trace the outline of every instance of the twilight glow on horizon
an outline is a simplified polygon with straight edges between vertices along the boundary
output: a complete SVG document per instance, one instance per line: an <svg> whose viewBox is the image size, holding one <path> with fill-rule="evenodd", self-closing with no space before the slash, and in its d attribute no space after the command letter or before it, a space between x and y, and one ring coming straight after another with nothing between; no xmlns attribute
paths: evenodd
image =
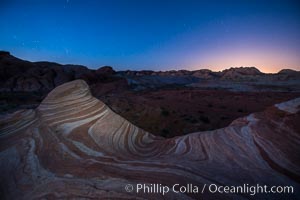
<svg viewBox="0 0 300 200"><path fill-rule="evenodd" d="M101 0L97 1L89 0L1 0L0 5L0 50L10 51L12 55L30 61L50 61L64 64L68 63L85 65L90 68L97 68L104 65L109 65L118 70L160 70L183 69L193 70L206 68L217 71L231 67L254 66L264 72L276 72L285 68L300 70L300 1L225 1L159 0Z"/></svg>

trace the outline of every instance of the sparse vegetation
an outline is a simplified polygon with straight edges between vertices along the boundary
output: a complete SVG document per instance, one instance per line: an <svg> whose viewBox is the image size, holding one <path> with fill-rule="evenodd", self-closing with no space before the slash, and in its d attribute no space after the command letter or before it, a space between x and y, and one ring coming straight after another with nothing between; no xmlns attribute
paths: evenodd
<svg viewBox="0 0 300 200"><path fill-rule="evenodd" d="M204 123L209 124L210 122L209 118L206 116L200 116L199 119Z"/></svg>
<svg viewBox="0 0 300 200"><path fill-rule="evenodd" d="M237 111L241 113L245 112L244 111L243 109L239 108Z"/></svg>
<svg viewBox="0 0 300 200"><path fill-rule="evenodd" d="M224 120L229 119L229 118L225 116L221 116L221 120Z"/></svg>
<svg viewBox="0 0 300 200"><path fill-rule="evenodd" d="M0 106L0 112L4 112L12 110L18 107L16 104L8 104L6 105Z"/></svg>
<svg viewBox="0 0 300 200"><path fill-rule="evenodd" d="M170 132L168 129L164 128L163 130L162 128L161 135L161 136L166 137L167 137Z"/></svg>
<svg viewBox="0 0 300 200"><path fill-rule="evenodd" d="M165 117L169 116L170 112L169 114L169 111L164 108L161 108L161 115Z"/></svg>
<svg viewBox="0 0 300 200"><path fill-rule="evenodd" d="M188 122L193 124L198 123L198 120L192 116L188 116L184 118L185 121L189 121Z"/></svg>

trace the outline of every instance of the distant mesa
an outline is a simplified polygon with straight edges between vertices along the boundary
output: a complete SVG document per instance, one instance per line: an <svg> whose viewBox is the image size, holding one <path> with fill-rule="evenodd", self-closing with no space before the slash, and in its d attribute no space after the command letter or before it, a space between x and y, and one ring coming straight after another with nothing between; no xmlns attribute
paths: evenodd
<svg viewBox="0 0 300 200"><path fill-rule="evenodd" d="M252 67L240 67L238 68L232 68L223 70L220 74L221 74L221 79L235 79L237 80L244 79L249 76L254 77L259 76L264 74L257 69L258 68Z"/></svg>
<svg viewBox="0 0 300 200"><path fill-rule="evenodd" d="M299 74L300 72L300 71L298 71L290 69L283 69L279 71L278 74L284 74L288 75Z"/></svg>
<svg viewBox="0 0 300 200"><path fill-rule="evenodd" d="M10 52L6 51L0 51L0 56L9 56L10 54Z"/></svg>
<svg viewBox="0 0 300 200"><path fill-rule="evenodd" d="M22 60L11 55L9 52L1 51L0 56L0 91L7 91L16 92L18 91L47 93L54 88L64 83L78 79L83 79L89 84L108 83L118 81L119 86L125 83L124 87L129 86L137 90L141 90L149 88L157 88L169 85L199 86L205 81L212 81L214 85L217 83L213 81L255 82L255 84L264 83L271 83L277 81L289 81L300 80L300 73L294 70L285 69L276 74L267 74L260 72L256 67L241 67L228 69L218 72L214 72L208 69L192 70L194 71L184 70L154 71L150 70L132 71L134 70L116 71L110 66L105 66L96 70L90 69L81 65L62 65L57 63L44 61L40 62L31 62Z"/></svg>
<svg viewBox="0 0 300 200"><path fill-rule="evenodd" d="M102 66L104 67L100 67L100 68L96 70L96 74L107 75L109 76L114 74L117 72L110 66Z"/></svg>
<svg viewBox="0 0 300 200"><path fill-rule="evenodd" d="M263 73L255 67L234 67L236 68L231 67L233 68L223 70L222 73L226 73L224 74L232 72L238 73L244 75L260 75Z"/></svg>

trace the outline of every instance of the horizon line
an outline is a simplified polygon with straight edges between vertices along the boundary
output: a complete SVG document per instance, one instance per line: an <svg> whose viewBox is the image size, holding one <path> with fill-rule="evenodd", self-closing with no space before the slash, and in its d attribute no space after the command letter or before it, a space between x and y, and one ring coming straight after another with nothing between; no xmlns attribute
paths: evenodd
<svg viewBox="0 0 300 200"><path fill-rule="evenodd" d="M294 67L290 68L290 67L283 68L279 68L279 70L277 71L267 71L261 69L265 67L258 67L254 65L252 66L241 65L239 66L217 67L219 66L211 67L185 67L187 68L176 67L172 68L168 67L167 69L163 70L164 67L159 67L162 68L158 70L154 69L148 69L147 67L143 69L138 69L140 70L134 69L126 68L122 70L118 69L121 66L115 66L107 64L97 65L100 67L91 67L88 65L79 63L77 64L66 62L55 61L45 60L39 60L27 58L21 58L16 56L9 51L4 50L0 50L0 52L5 52L9 53L9 55L25 61L34 62L32 63L39 62L46 62L55 63L61 65L78 65L83 66L91 70L95 70L99 69L103 67L111 67L116 71L145 71L162 72L175 71L179 71L183 70L188 71L209 70L213 72L220 72L233 68L255 68L261 72L265 74L274 74L278 73L283 70L291 70L295 71L300 72L300 69L295 69ZM223 68L219 70L217 70L211 68Z"/></svg>

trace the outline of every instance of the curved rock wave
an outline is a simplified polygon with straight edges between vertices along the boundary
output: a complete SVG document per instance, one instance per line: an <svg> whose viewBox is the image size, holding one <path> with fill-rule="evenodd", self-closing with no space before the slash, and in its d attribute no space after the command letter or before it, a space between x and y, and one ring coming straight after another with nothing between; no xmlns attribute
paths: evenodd
<svg viewBox="0 0 300 200"><path fill-rule="evenodd" d="M139 128L115 113L106 105L92 96L87 84L81 80L76 80L60 86L52 90L36 110L23 110L7 116L3 116L0 121L0 151L1 195L6 199L78 198L127 199L195 199L199 198L210 199L246 199L250 198L249 194L213 194L208 191L201 193L176 193L170 192L164 195L153 193L129 193L123 188L128 184L147 183L171 186L177 183L181 185L193 184L201 187L205 184L230 185L278 185L282 186L289 185L294 186L294 193L287 196L294 199L299 195L300 183L300 135L299 118L300 98L274 106L261 113L256 113L236 120L228 127L212 131L192 133L184 136L167 139L155 136ZM262 197L272 199L282 196L258 194L254 197Z"/></svg>

